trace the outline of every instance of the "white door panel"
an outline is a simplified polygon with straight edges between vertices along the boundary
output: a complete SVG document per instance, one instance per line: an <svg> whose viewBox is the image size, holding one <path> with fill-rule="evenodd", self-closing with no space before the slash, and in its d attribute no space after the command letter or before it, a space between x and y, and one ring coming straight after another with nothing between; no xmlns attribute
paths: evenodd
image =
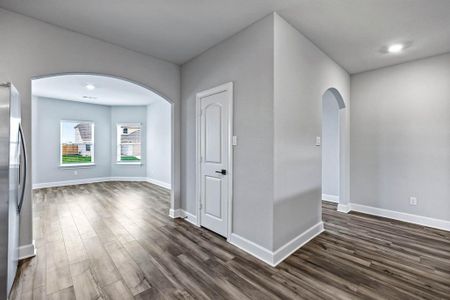
<svg viewBox="0 0 450 300"><path fill-rule="evenodd" d="M201 93L197 97L197 99L200 110L199 134L200 154L199 178L200 182L199 186L200 192L200 225L224 236L228 236L228 219L231 181L230 174L230 146L231 128L230 119L232 95L232 89L214 89Z"/></svg>
<svg viewBox="0 0 450 300"><path fill-rule="evenodd" d="M214 103L207 106L203 109L204 118L205 138L205 162L214 163L221 163L222 157L221 152L222 140L221 142L222 134L221 127L222 111L222 107Z"/></svg>
<svg viewBox="0 0 450 300"><path fill-rule="evenodd" d="M205 204L204 209L205 215L216 218L218 221L223 219L221 206L222 206L222 179L208 176L205 176L204 183ZM219 198L221 201L217 201Z"/></svg>

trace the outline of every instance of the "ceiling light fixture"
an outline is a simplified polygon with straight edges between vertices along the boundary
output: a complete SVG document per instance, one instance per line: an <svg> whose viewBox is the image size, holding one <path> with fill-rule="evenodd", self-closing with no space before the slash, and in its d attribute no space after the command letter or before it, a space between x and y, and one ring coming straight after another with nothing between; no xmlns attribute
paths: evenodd
<svg viewBox="0 0 450 300"><path fill-rule="evenodd" d="M84 87L88 90L94 90L95 88L96 87L92 84L88 84Z"/></svg>
<svg viewBox="0 0 450 300"><path fill-rule="evenodd" d="M387 50L388 52L394 54L399 53L403 51L405 47L403 44L393 44L391 45L387 48Z"/></svg>

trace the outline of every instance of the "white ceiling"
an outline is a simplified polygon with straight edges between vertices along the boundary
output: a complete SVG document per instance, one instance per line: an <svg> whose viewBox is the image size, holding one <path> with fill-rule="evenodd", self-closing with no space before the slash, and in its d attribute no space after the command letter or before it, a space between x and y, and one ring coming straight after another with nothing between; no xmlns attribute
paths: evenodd
<svg viewBox="0 0 450 300"><path fill-rule="evenodd" d="M0 0L0 6L25 15L29 16L130 49L180 64L199 54L266 15L279 8L283 7L282 2L288 3L292 0L126 0L75 0L71 1L51 0Z"/></svg>
<svg viewBox="0 0 450 300"><path fill-rule="evenodd" d="M130 49L180 64L185 62L271 12L276 11L317 45L332 58L351 73L382 67L450 51L450 0L188 0L130 0L126 1L112 0L83 0L71 1L49 0L0 0L1 7L26 15ZM397 55L388 55L381 52L382 47L395 42L404 42L412 44L404 53Z"/></svg>
<svg viewBox="0 0 450 300"><path fill-rule="evenodd" d="M450 0L312 0L304 1L300 0L298 5L288 10L282 11L281 15L308 37L320 48L348 71L354 73L396 64L424 57L450 52ZM402 43L411 44L405 52L397 55L390 55L382 52L382 48L393 43Z"/></svg>
<svg viewBox="0 0 450 300"><path fill-rule="evenodd" d="M33 96L50 98L82 102L94 104L114 106L119 105L148 105L156 101L165 101L162 97L147 89L136 84L123 80L111 77L92 75L64 75L60 76L50 77L32 80L32 92ZM88 90L85 86L91 84L95 86L95 90Z"/></svg>

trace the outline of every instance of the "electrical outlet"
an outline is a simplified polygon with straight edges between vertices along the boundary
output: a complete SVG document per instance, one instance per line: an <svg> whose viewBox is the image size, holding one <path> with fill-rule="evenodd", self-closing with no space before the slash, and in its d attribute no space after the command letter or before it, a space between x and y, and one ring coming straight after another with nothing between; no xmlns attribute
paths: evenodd
<svg viewBox="0 0 450 300"><path fill-rule="evenodd" d="M78 175L78 171L76 170L74 170L74 175Z"/></svg>
<svg viewBox="0 0 450 300"><path fill-rule="evenodd" d="M417 204L417 198L415 197L410 197L410 205L416 206Z"/></svg>

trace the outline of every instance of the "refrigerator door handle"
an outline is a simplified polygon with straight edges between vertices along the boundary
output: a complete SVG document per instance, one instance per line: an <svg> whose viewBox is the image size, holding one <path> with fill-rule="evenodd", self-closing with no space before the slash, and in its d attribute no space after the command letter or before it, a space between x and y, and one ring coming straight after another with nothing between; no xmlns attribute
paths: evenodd
<svg viewBox="0 0 450 300"><path fill-rule="evenodd" d="M18 213L20 214L22 207L24 199L26 186L27 174L27 159L26 146L22 127L20 123L19 124L19 130L21 145L21 151L23 155L23 175L23 179L21 183L20 184L21 189L20 196L18 204ZM21 179L22 178L18 179L21 180Z"/></svg>

